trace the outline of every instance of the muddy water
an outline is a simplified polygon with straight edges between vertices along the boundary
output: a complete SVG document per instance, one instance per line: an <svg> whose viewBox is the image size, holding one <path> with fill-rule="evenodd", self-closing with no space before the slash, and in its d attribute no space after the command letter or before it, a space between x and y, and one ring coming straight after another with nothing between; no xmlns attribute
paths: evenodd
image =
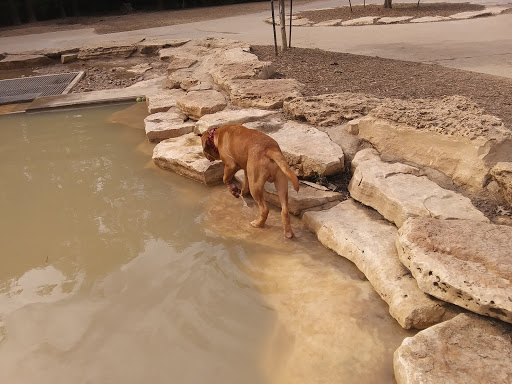
<svg viewBox="0 0 512 384"><path fill-rule="evenodd" d="M0 116L0 383L10 383L256 383L393 383L392 353L408 334L387 313L387 308L354 265L324 249L298 220L291 221L298 239L289 242L282 238L278 211L271 211L266 229L253 229L249 224L258 211L250 198L246 207L221 187L209 188L154 167L150 159L152 146L145 141L142 127L143 109L138 105L105 107L46 113Z"/></svg>

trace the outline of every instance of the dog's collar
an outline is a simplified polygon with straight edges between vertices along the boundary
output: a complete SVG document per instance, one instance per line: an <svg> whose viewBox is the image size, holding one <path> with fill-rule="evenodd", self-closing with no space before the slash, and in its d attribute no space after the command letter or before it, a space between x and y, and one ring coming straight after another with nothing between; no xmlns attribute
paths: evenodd
<svg viewBox="0 0 512 384"><path fill-rule="evenodd" d="M208 139L213 149L217 154L219 153L218 149L215 144L214 139L214 135L217 129L218 128L213 128L215 129L211 129L208 133Z"/></svg>

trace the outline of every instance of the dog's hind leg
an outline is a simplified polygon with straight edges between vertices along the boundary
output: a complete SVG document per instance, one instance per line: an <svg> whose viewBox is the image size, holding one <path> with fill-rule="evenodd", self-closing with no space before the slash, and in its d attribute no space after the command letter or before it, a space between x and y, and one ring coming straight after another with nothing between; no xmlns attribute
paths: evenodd
<svg viewBox="0 0 512 384"><path fill-rule="evenodd" d="M268 216L269 210L266 204L263 196L264 186L265 181L264 180L260 182L256 181L254 177L249 180L251 191L251 195L258 205L260 213L259 218L251 222L251 225L255 227L263 227L266 221Z"/></svg>
<svg viewBox="0 0 512 384"><path fill-rule="evenodd" d="M291 239L294 235L290 224L290 220L288 206L288 180L287 176L283 173L279 173L275 178L274 183L277 191L281 206L281 216L284 234L284 237Z"/></svg>
<svg viewBox="0 0 512 384"><path fill-rule="evenodd" d="M250 191L249 184L249 182L246 170L244 168L244 180L242 184L241 193L242 196L246 196Z"/></svg>

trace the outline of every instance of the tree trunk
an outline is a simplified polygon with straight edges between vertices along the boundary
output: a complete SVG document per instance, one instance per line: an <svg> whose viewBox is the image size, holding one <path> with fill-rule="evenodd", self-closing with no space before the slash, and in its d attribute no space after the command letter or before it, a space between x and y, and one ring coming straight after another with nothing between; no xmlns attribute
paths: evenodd
<svg viewBox="0 0 512 384"><path fill-rule="evenodd" d="M157 10L162 10L164 9L164 5L163 0L157 0Z"/></svg>
<svg viewBox="0 0 512 384"><path fill-rule="evenodd" d="M281 45L281 50L284 51L287 49L286 25L285 16L285 0L279 0L278 3L279 3L279 7L280 25L282 42Z"/></svg>
<svg viewBox="0 0 512 384"><path fill-rule="evenodd" d="M27 13L29 22L33 22L37 21L37 19L35 11L32 0L25 0L25 6Z"/></svg>
<svg viewBox="0 0 512 384"><path fill-rule="evenodd" d="M15 25L19 25L22 23L21 22L18 11L17 5L15 0L9 0L9 6L10 10L11 22Z"/></svg>
<svg viewBox="0 0 512 384"><path fill-rule="evenodd" d="M390 8L391 10L392 6L392 0L384 0L384 8Z"/></svg>

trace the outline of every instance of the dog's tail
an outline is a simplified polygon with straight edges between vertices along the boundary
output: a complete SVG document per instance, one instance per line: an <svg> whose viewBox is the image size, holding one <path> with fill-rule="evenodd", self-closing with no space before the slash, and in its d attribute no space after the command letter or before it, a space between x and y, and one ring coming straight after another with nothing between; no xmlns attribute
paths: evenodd
<svg viewBox="0 0 512 384"><path fill-rule="evenodd" d="M266 155L276 163L285 175L289 178L292 183L295 190L297 193L299 190L299 183L298 179L296 175L289 166L281 151L276 148L271 148L267 150Z"/></svg>

